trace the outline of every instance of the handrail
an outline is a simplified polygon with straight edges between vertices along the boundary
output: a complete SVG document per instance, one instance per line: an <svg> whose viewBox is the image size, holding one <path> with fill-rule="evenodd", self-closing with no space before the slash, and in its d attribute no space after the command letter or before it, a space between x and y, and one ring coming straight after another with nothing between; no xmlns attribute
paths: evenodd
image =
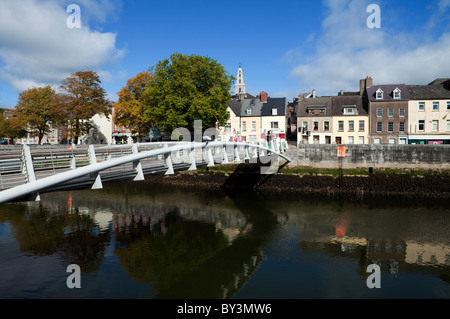
<svg viewBox="0 0 450 319"><path fill-rule="evenodd" d="M268 152L284 159L290 162L290 159L284 155L262 146L255 144L251 144L240 142L206 142L202 143L194 142L186 143L176 143L176 145L148 151L144 151L104 161L77 168L33 181L1 191L0 192L0 204L6 202L32 194L36 194L40 191L48 188L74 179L89 174L94 174L106 169L132 162L136 162L142 159L160 155L169 154L183 150L193 150L199 148L206 149L216 147L225 147L230 146L237 147L254 148ZM169 144L163 142L162 144Z"/></svg>

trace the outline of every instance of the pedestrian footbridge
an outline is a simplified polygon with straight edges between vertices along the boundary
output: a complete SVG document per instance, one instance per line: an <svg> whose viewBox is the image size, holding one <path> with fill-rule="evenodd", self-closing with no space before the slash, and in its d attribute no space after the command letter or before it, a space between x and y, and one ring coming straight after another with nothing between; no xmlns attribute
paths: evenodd
<svg viewBox="0 0 450 319"><path fill-rule="evenodd" d="M39 194L56 191L87 188L96 189L102 188L104 182L115 182L123 180L143 181L146 175L155 174L172 174L180 170L195 170L200 166L211 166L236 162L262 163L261 174L273 174L277 172L280 159L291 161L284 155L287 145L279 142L269 145L263 142L258 145L241 142L168 142L115 145L30 146L26 145L16 148L0 149L0 204L15 201L28 201L39 200Z"/></svg>

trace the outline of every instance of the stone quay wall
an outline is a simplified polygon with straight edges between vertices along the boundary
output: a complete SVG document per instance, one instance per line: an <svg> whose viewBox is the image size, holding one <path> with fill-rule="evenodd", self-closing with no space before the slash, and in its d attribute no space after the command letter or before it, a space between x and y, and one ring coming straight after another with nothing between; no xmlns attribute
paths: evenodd
<svg viewBox="0 0 450 319"><path fill-rule="evenodd" d="M431 169L435 170L450 169L450 145L389 145L385 144L371 145L358 145L300 145L296 148L292 147L288 149L285 155L291 159L291 162L287 165L293 167L298 166L322 168L340 168L340 159L338 156L338 147L341 146L345 147L345 157L341 158L343 169L353 168L414 169Z"/></svg>

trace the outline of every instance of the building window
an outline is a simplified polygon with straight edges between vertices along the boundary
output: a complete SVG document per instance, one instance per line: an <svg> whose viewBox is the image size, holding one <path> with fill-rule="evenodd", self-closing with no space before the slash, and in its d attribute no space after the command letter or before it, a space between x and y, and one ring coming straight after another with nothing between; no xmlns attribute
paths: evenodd
<svg viewBox="0 0 450 319"><path fill-rule="evenodd" d="M225 126L225 132L231 132L231 123L226 123Z"/></svg>
<svg viewBox="0 0 450 319"><path fill-rule="evenodd" d="M388 117L394 117L394 109L390 108L388 110Z"/></svg>
<svg viewBox="0 0 450 319"><path fill-rule="evenodd" d="M381 144L381 139L379 138L374 138L374 144Z"/></svg>
<svg viewBox="0 0 450 319"><path fill-rule="evenodd" d="M396 144L396 142L395 138L389 138L389 144Z"/></svg>
<svg viewBox="0 0 450 319"><path fill-rule="evenodd" d="M354 137L353 136L349 136L348 144L354 144Z"/></svg>
<svg viewBox="0 0 450 319"><path fill-rule="evenodd" d="M246 122L245 120L242 124L242 131L245 132L246 130Z"/></svg>
<svg viewBox="0 0 450 319"><path fill-rule="evenodd" d="M377 110L377 117L383 117L383 109L379 108Z"/></svg>
<svg viewBox="0 0 450 319"><path fill-rule="evenodd" d="M317 121L314 121L313 124L313 129L314 131L318 131L319 129L319 125Z"/></svg>
<svg viewBox="0 0 450 319"><path fill-rule="evenodd" d="M424 129L425 121L423 120L419 120L418 126L418 130L420 131L424 131Z"/></svg>
<svg viewBox="0 0 450 319"><path fill-rule="evenodd" d="M354 121L349 121L349 131L354 131Z"/></svg>
<svg viewBox="0 0 450 319"><path fill-rule="evenodd" d="M364 136L359 136L359 142L357 143L361 144L364 144Z"/></svg>
<svg viewBox="0 0 450 319"><path fill-rule="evenodd" d="M249 142L252 143L256 143L257 141L257 136L255 135L250 135L249 138Z"/></svg>
<svg viewBox="0 0 450 319"><path fill-rule="evenodd" d="M344 121L339 121L338 124L338 130L340 131L344 131Z"/></svg>
<svg viewBox="0 0 450 319"><path fill-rule="evenodd" d="M377 122L377 132L382 132L382 124L384 123L380 122Z"/></svg>
<svg viewBox="0 0 450 319"><path fill-rule="evenodd" d="M405 117L405 108L400 108L399 111L399 117Z"/></svg>
<svg viewBox="0 0 450 319"><path fill-rule="evenodd" d="M344 111L343 114L346 115L357 115L356 106L352 106L354 107L344 107Z"/></svg>
<svg viewBox="0 0 450 319"><path fill-rule="evenodd" d="M278 123L279 122L271 122L271 128L274 129L278 129L279 128Z"/></svg>
<svg viewBox="0 0 450 319"><path fill-rule="evenodd" d="M252 113L252 109L251 108L247 108L246 110L246 114L249 115L253 114Z"/></svg>
<svg viewBox="0 0 450 319"><path fill-rule="evenodd" d="M401 99L401 90L397 88L393 91L393 98L396 99Z"/></svg>
<svg viewBox="0 0 450 319"><path fill-rule="evenodd" d="M439 102L433 102L433 111L439 111Z"/></svg>
<svg viewBox="0 0 450 319"><path fill-rule="evenodd" d="M419 102L419 111L424 111L425 109L425 102Z"/></svg>
<svg viewBox="0 0 450 319"><path fill-rule="evenodd" d="M256 131L256 121L252 121L252 128L251 129L253 132Z"/></svg>
<svg viewBox="0 0 450 319"><path fill-rule="evenodd" d="M360 120L359 123L359 131L364 131L365 129L365 122L364 120Z"/></svg>
<svg viewBox="0 0 450 319"><path fill-rule="evenodd" d="M304 131L307 131L308 129L308 122L306 121L303 122L303 127Z"/></svg>
<svg viewBox="0 0 450 319"><path fill-rule="evenodd" d="M324 123L324 131L329 131L329 123L330 122L326 121Z"/></svg>
<svg viewBox="0 0 450 319"><path fill-rule="evenodd" d="M389 133L393 132L393 128L394 126L393 122L388 122L388 132L391 132Z"/></svg>
<svg viewBox="0 0 450 319"><path fill-rule="evenodd" d="M450 103L448 100L447 103L447 110L450 110Z"/></svg>
<svg viewBox="0 0 450 319"><path fill-rule="evenodd" d="M449 131L450 131L450 120L447 120L447 124L446 127L447 125L446 130Z"/></svg>
<svg viewBox="0 0 450 319"><path fill-rule="evenodd" d="M438 120L433 120L432 123L432 130L434 131L438 131L439 129L439 124Z"/></svg>
<svg viewBox="0 0 450 319"><path fill-rule="evenodd" d="M379 88L376 92L376 97L377 101L379 99L383 99L384 92L380 89Z"/></svg>
<svg viewBox="0 0 450 319"><path fill-rule="evenodd" d="M320 140L320 137L318 135L314 135L313 138L313 144L319 144Z"/></svg>
<svg viewBox="0 0 450 319"><path fill-rule="evenodd" d="M405 130L405 122L399 122L399 132L404 132Z"/></svg>
<svg viewBox="0 0 450 319"><path fill-rule="evenodd" d="M275 116L277 115L277 108L272 108L272 115Z"/></svg>

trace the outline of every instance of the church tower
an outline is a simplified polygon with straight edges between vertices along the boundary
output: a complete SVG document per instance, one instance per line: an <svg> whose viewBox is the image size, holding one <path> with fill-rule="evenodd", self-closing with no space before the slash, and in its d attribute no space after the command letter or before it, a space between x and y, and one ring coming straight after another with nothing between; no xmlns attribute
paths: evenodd
<svg viewBox="0 0 450 319"><path fill-rule="evenodd" d="M245 86L243 74L242 67L241 69L240 65L237 73L237 77L235 85L235 94L238 95L242 94L245 95Z"/></svg>

